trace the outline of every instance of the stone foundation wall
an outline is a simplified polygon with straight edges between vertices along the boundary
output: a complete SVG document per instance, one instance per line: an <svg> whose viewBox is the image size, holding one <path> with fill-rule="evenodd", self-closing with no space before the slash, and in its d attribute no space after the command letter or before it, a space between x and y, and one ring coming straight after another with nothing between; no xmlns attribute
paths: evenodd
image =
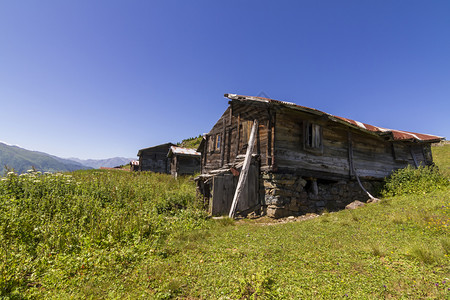
<svg viewBox="0 0 450 300"><path fill-rule="evenodd" d="M356 200L364 202L369 198L361 188L356 180L348 181L329 181L312 178L305 178L297 174L291 174L267 173L261 173L261 184L260 189L263 202L267 216L275 218L279 218L294 215L300 215L308 213L320 213L325 210L332 211L344 209L346 205ZM376 182L363 181L363 186L371 193L381 182Z"/></svg>

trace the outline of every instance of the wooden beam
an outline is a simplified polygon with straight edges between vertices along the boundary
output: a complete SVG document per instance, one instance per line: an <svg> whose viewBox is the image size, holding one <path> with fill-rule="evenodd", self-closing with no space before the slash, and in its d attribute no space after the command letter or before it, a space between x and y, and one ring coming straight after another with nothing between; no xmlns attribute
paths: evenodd
<svg viewBox="0 0 450 300"><path fill-rule="evenodd" d="M225 145L226 137L225 138L226 131L225 124L226 126L225 116L222 120L222 127L223 125L222 131L220 144L221 156L221 166L220 164L221 168L224 164L225 149Z"/></svg>
<svg viewBox="0 0 450 300"><path fill-rule="evenodd" d="M235 155L235 159L239 154L240 138L240 114L238 114L237 122L237 126L236 141L236 147L235 151L236 151Z"/></svg>
<svg viewBox="0 0 450 300"><path fill-rule="evenodd" d="M271 115L271 148L272 166L272 170L276 171L277 166L276 165L276 156L275 149L276 131L276 114L274 111L273 115Z"/></svg>
<svg viewBox="0 0 450 300"><path fill-rule="evenodd" d="M272 162L272 145L271 147L272 141L272 126L271 121L270 114L269 112L269 117L266 123L267 123L267 142L266 147L267 145L266 154L266 162L267 166L271 166Z"/></svg>
<svg viewBox="0 0 450 300"><path fill-rule="evenodd" d="M352 135L350 131L348 131L348 151L349 169L349 175L351 179L354 175L353 157L353 148L352 139Z"/></svg>
<svg viewBox="0 0 450 300"><path fill-rule="evenodd" d="M255 119L253 122L253 124L249 140L245 158L236 189L231 207L229 214L229 218L234 218L237 205L240 200L241 195L244 188L247 182L248 173L251 162L251 156L253 151L256 133L258 126L258 121Z"/></svg>
<svg viewBox="0 0 450 300"><path fill-rule="evenodd" d="M420 167L419 166L419 163L418 162L414 152L413 153L413 148L412 146L408 147L410 148L410 152L416 168Z"/></svg>

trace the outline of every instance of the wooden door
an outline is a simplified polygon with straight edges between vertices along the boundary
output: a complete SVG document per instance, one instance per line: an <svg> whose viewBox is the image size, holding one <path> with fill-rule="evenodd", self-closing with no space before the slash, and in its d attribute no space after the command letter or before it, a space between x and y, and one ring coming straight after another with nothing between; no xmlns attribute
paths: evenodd
<svg viewBox="0 0 450 300"><path fill-rule="evenodd" d="M212 195L210 203L210 213L214 216L228 215L229 213L238 182L239 176L235 176L230 173L215 175L213 179ZM242 200L237 205L237 212L246 212L254 208L260 204L259 197L259 165L253 162L250 166L246 186L243 191Z"/></svg>

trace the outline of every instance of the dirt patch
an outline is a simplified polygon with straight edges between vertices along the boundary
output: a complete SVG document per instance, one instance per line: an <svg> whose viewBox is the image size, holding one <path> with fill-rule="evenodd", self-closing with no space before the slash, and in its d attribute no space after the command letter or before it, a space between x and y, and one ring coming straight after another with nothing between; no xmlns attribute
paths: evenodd
<svg viewBox="0 0 450 300"><path fill-rule="evenodd" d="M291 216L283 218L273 219L275 218L266 217L262 217L251 219L241 219L236 221L236 224L247 224L252 223L258 225L265 226L269 226L283 224L293 222L303 221L315 218L319 216L321 216L320 215L313 213L309 213L309 214L298 216Z"/></svg>

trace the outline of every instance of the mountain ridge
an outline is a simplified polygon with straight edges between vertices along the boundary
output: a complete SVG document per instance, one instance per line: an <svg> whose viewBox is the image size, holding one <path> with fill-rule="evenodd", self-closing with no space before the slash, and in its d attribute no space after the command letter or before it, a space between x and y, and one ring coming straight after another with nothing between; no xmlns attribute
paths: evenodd
<svg viewBox="0 0 450 300"><path fill-rule="evenodd" d="M79 170L80 169L88 169L90 168L73 161L63 159L43 152L25 149L15 145L10 145L0 141L0 166L8 170L12 169L19 174L24 173L28 170L34 168L39 171L44 172L56 172L60 171L62 172Z"/></svg>
<svg viewBox="0 0 450 300"><path fill-rule="evenodd" d="M0 141L0 168L7 170L15 169L13 170L19 174L24 173L33 168L42 172L68 172L83 169L88 169L104 167L115 167L121 165L127 164L132 160L131 158L117 157L102 159L90 159L84 160L76 158L63 158L39 151L25 149L17 145L13 145ZM0 172L1 175L4 172Z"/></svg>
<svg viewBox="0 0 450 300"><path fill-rule="evenodd" d="M127 164L132 160L136 160L136 158L115 157L103 159L83 159L75 158L72 157L67 159L81 164L92 168L109 167L114 167L123 165Z"/></svg>

